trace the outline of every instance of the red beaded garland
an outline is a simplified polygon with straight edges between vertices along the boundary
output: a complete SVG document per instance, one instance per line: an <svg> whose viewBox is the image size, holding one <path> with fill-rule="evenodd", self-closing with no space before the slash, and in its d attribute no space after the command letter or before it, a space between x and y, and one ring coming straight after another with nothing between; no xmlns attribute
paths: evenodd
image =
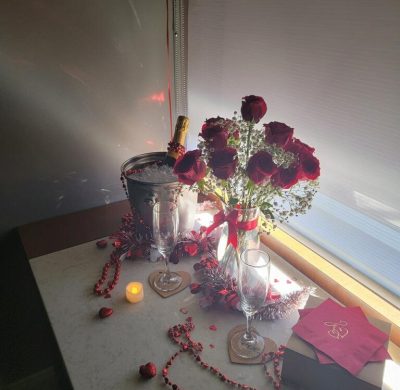
<svg viewBox="0 0 400 390"><path fill-rule="evenodd" d="M119 280L121 267L121 262L116 254L112 253L110 256L110 262L105 263L103 267L102 275L97 282L94 287L94 293L99 296L107 295L114 289L117 284ZM101 288L107 279L109 270L114 265L114 275L112 280L107 283L107 287L103 289Z"/></svg>
<svg viewBox="0 0 400 390"><path fill-rule="evenodd" d="M219 369L208 364L202 360L200 353L203 349L203 346L201 342L195 342L191 337L191 333L195 327L192 317L188 317L184 324L179 324L172 327L168 330L168 336L173 342L181 347L180 350L170 357L162 371L162 375L164 379L165 384L169 385L174 390L182 390L179 386L171 381L168 376L168 369L172 364L175 358L182 352L189 352L197 363L203 368L208 370L216 376L222 381L236 388L246 390L257 390L257 389L246 384L242 384L231 379L221 372ZM180 339L181 337L185 340Z"/></svg>
<svg viewBox="0 0 400 390"><path fill-rule="evenodd" d="M280 345L276 353L272 352L263 356L264 365L265 371L266 376L273 385L275 390L281 390L281 370L279 366L284 354L285 347L284 345ZM273 373L269 372L267 368L267 364L272 361L274 369Z"/></svg>

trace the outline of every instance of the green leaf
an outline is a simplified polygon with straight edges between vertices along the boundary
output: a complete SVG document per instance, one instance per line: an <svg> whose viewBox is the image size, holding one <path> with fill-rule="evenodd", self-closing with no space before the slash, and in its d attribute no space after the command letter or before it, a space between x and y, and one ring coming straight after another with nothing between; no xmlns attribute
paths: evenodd
<svg viewBox="0 0 400 390"><path fill-rule="evenodd" d="M232 198L230 199L229 200L229 205L235 206L239 201L239 199L237 198Z"/></svg>
<svg viewBox="0 0 400 390"><path fill-rule="evenodd" d="M267 217L272 220L276 219L275 218L272 212L270 211L272 210L267 209L263 210L265 209L262 209L262 213Z"/></svg>
<svg viewBox="0 0 400 390"><path fill-rule="evenodd" d="M197 183L199 190L201 190L203 193L205 184L204 180L201 180L197 182Z"/></svg>
<svg viewBox="0 0 400 390"><path fill-rule="evenodd" d="M246 188L249 190L253 189L255 186L254 182L250 180L249 180L246 185Z"/></svg>
<svg viewBox="0 0 400 390"><path fill-rule="evenodd" d="M260 209L262 210L266 209L270 209L272 208L272 204L268 202L264 202L260 205Z"/></svg>

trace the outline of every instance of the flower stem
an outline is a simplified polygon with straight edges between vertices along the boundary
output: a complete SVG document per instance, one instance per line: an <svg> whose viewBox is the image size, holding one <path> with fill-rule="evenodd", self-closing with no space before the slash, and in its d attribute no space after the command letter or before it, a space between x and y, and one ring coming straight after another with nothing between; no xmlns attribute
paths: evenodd
<svg viewBox="0 0 400 390"><path fill-rule="evenodd" d="M250 141L251 133L254 127L254 126L253 122L250 122L248 128L247 132L246 145L246 156L245 160L244 169L246 169L248 164L250 152ZM248 202L244 199L246 199L246 186L244 186L243 189L242 198L244 203L246 204L242 205L247 208L249 207Z"/></svg>

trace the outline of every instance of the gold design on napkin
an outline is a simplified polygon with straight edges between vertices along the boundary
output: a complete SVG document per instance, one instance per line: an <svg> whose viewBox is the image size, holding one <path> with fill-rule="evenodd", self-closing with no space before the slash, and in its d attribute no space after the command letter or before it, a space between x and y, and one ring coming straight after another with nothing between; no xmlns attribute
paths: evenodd
<svg viewBox="0 0 400 390"><path fill-rule="evenodd" d="M341 320L338 322L331 322L327 321L323 323L325 325L331 328L328 332L328 335L339 340L340 340L344 338L349 334L349 330L347 328L348 323L345 321Z"/></svg>

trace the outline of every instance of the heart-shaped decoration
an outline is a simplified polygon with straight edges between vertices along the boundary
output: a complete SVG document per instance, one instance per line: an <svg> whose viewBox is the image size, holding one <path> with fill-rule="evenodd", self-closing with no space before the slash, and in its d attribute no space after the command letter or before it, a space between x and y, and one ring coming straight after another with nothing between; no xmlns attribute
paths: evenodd
<svg viewBox="0 0 400 390"><path fill-rule="evenodd" d="M143 378L148 379L149 379L153 377L157 374L157 370L156 366L153 362L149 362L145 365L141 365L139 371L140 374Z"/></svg>
<svg viewBox="0 0 400 390"><path fill-rule="evenodd" d="M113 314L113 310L112 308L104 307L99 310L99 315L100 319L103 319L112 315Z"/></svg>

